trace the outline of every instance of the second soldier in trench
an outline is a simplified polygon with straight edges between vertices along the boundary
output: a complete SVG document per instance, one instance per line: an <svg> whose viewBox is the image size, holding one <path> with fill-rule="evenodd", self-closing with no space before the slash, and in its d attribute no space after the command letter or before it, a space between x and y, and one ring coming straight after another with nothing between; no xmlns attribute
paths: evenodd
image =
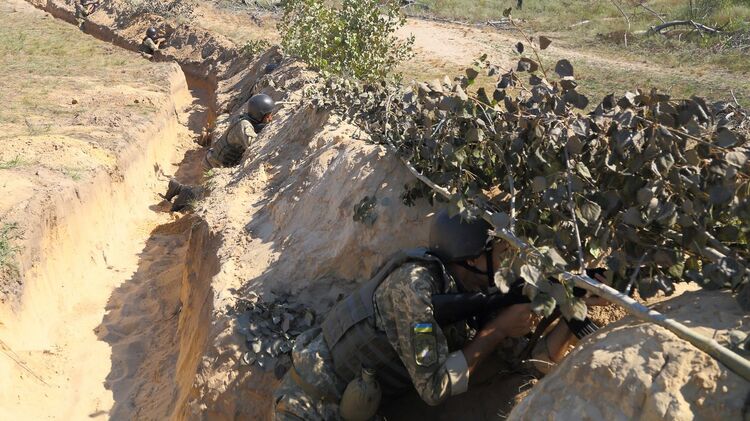
<svg viewBox="0 0 750 421"><path fill-rule="evenodd" d="M254 139L267 124L271 122L276 104L272 98L265 94L257 94L249 99L247 105L247 112L232 123L228 127L207 152L202 164L204 172L214 168L223 167L232 167L239 164L244 153ZM173 178L169 182L167 193L163 196L165 200L170 201L175 198L170 210L171 212L186 210L192 202L200 198L203 194L203 188L199 186L183 185Z"/></svg>

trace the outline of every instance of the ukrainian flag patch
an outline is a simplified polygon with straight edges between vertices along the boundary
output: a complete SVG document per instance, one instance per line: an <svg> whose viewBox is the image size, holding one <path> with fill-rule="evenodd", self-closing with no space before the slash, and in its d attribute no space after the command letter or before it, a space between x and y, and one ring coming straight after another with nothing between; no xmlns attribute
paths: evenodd
<svg viewBox="0 0 750 421"><path fill-rule="evenodd" d="M418 323L414 325L414 333L432 333L433 331L433 327L432 323Z"/></svg>

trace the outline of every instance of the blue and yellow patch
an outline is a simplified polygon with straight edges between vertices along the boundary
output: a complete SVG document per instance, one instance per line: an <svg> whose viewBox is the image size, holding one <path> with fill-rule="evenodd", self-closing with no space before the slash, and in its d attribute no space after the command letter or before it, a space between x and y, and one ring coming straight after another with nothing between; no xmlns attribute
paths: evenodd
<svg viewBox="0 0 750 421"><path fill-rule="evenodd" d="M414 333L431 333L433 332L433 328L432 323L418 323L414 325Z"/></svg>
<svg viewBox="0 0 750 421"><path fill-rule="evenodd" d="M432 323L415 323L413 326L413 335L414 359L417 366L428 368L434 365L438 360L437 338L436 338Z"/></svg>

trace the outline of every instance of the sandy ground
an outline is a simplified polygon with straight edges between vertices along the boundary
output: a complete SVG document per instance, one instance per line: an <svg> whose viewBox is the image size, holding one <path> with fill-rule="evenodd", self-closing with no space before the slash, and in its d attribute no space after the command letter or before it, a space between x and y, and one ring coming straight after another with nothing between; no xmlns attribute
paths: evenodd
<svg viewBox="0 0 750 421"><path fill-rule="evenodd" d="M184 98L169 99L182 105L165 112L176 121L150 133L160 138L146 140L135 122L100 105L93 113L81 112L87 118L71 126L66 134L11 138L23 142L33 161L27 163L13 179L4 177L0 185L0 207L6 217L31 197L42 194L54 203L70 193L74 200L64 199L57 208L70 210L71 216L50 222L52 237L42 239L42 261L31 266L20 313L5 306L0 311L0 420L164 419L173 408L175 374L178 350L176 337L184 262L190 228L188 221L174 222L174 216L166 212L158 193L164 192L168 175L175 174L184 181L195 181L200 177L199 162L202 157L194 141L205 123L208 111L204 104L208 94L205 86L194 86ZM113 104L151 97L157 105L165 103L169 80L162 79L163 86L151 93L126 84L98 87L99 94L66 92L59 84L57 96L74 95L88 110L87 98ZM47 177L42 185L26 181L25 174L53 174L61 168L86 165L72 187L69 180ZM12 9L17 19L41 19L45 14L17 0L2 0L2 14ZM122 153L132 153L123 139L145 141L132 157L140 174L130 174L124 166ZM159 166L145 161L156 156L161 157ZM107 149L90 139L115 145ZM85 68L72 72L85 74ZM0 158L7 158L7 148ZM59 21L66 28L75 28Z"/></svg>

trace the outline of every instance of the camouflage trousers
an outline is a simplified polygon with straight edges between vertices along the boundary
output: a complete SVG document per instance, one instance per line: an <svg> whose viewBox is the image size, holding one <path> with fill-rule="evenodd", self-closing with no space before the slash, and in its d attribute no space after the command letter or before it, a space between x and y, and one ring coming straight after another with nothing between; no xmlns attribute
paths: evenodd
<svg viewBox="0 0 750 421"><path fill-rule="evenodd" d="M287 421L298 420L312 421L335 420L339 419L339 401L346 385L338 377L335 373L329 349L321 333L320 327L308 331L298 336L292 352L293 367L286 373L274 394L275 407L274 412L274 419L278 421Z"/></svg>

